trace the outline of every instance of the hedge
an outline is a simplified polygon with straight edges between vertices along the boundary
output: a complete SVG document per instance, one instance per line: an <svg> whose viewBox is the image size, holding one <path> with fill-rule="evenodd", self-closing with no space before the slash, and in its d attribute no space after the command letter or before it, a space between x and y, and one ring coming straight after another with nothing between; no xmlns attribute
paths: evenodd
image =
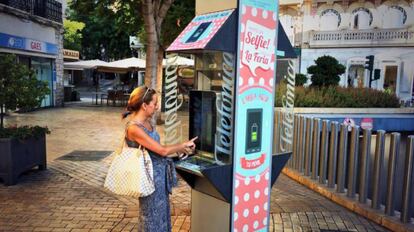
<svg viewBox="0 0 414 232"><path fill-rule="evenodd" d="M300 86L295 88L295 98L294 103L295 107L326 107L349 108L396 108L400 107L399 99L396 95L377 90L366 88L349 88L329 86L330 87L306 87ZM281 100L284 93L286 93L286 83L280 83L276 89L276 99L275 104L277 108L282 106Z"/></svg>

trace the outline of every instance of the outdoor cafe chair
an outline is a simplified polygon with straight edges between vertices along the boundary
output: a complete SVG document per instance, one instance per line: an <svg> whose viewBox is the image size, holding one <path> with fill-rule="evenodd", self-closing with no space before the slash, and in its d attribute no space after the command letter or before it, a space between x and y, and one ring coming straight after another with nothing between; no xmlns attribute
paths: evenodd
<svg viewBox="0 0 414 232"><path fill-rule="evenodd" d="M115 105L116 96L115 93L117 93L113 90L109 90L108 89L107 94L106 93L104 97L104 94L101 98L101 102L102 104L102 100L105 99L107 100L107 105L109 105L109 101L112 101L112 104Z"/></svg>
<svg viewBox="0 0 414 232"><path fill-rule="evenodd" d="M127 101L125 97L124 92L123 90L117 90L115 93L115 99L119 101L122 104L120 105L124 105L125 104L126 106L126 101Z"/></svg>

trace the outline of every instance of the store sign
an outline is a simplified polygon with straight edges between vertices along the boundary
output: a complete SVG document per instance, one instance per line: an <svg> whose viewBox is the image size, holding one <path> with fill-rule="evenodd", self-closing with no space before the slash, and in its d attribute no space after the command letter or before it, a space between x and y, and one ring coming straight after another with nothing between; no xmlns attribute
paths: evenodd
<svg viewBox="0 0 414 232"><path fill-rule="evenodd" d="M233 170L233 193L231 231L268 231L269 222L271 180L271 167L273 134L274 96L275 65L276 57L278 1L268 0L239 0L239 11L238 58L236 88L235 92L236 98L235 127Z"/></svg>
<svg viewBox="0 0 414 232"><path fill-rule="evenodd" d="M66 59L70 59L79 60L79 52L74 50L64 49L63 50L63 57Z"/></svg>
<svg viewBox="0 0 414 232"><path fill-rule="evenodd" d="M187 26L170 46L167 51L185 50L198 49L203 49L211 39L217 32L225 22L229 16L233 13L234 9L229 10L200 15L195 17Z"/></svg>
<svg viewBox="0 0 414 232"><path fill-rule="evenodd" d="M8 48L15 49L30 51L44 53L56 55L58 51L57 45L49 43L31 39L21 37L7 34L4 33L0 33L0 47L4 47Z"/></svg>

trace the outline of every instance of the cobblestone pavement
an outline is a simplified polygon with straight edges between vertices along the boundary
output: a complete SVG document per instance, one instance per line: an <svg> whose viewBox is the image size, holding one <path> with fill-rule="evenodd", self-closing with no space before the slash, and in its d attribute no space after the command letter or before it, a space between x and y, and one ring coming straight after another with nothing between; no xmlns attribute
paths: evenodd
<svg viewBox="0 0 414 232"><path fill-rule="evenodd" d="M112 155L96 161L79 161L55 159L74 151L112 151L118 146L123 132L120 117L122 109L113 107L88 107L75 105L70 107L55 109L49 109L21 115L12 115L6 119L6 124L32 124L47 125L53 132L47 136L48 170L44 171L33 170L21 176L17 185L5 187L0 180L0 231L137 231L138 200L132 198L116 196L107 191L102 187L106 171L112 159ZM272 189L271 198L271 216L270 231L386 231L385 229L337 205L285 176L281 175ZM189 231L190 223L190 188L181 180L171 196L173 231Z"/></svg>

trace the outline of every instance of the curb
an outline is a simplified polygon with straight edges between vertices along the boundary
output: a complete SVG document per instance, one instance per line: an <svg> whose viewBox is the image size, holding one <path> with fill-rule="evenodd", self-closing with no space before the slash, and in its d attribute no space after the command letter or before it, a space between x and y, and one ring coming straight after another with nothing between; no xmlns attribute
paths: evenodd
<svg viewBox="0 0 414 232"><path fill-rule="evenodd" d="M362 204L358 202L356 198L352 199L347 197L345 193L338 193L333 189L329 189L325 186L309 178L304 176L298 172L291 170L287 168L282 169L282 173L299 183L318 193L332 201L348 209L353 212L358 214L392 231L405 232L414 232L414 223L407 223L407 224L400 222L397 216L392 217L384 214L379 210L375 210L369 207L369 204Z"/></svg>

